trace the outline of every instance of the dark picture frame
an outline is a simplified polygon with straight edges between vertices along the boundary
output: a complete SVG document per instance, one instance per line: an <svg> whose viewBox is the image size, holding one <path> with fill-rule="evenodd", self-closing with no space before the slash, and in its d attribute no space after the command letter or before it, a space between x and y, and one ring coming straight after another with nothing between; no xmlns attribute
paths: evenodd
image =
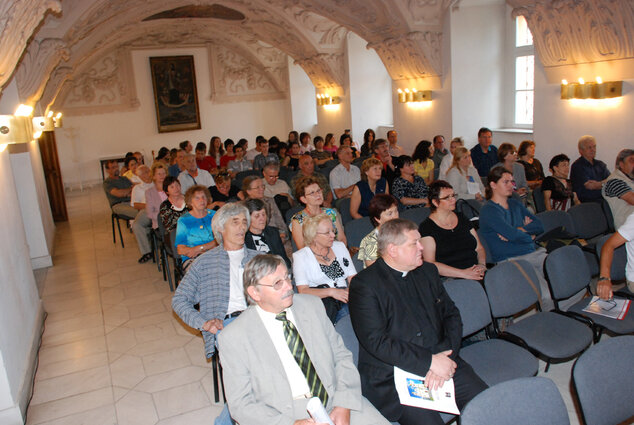
<svg viewBox="0 0 634 425"><path fill-rule="evenodd" d="M201 128L194 61L193 55L183 56L149 57L157 120L158 133L193 130Z"/></svg>

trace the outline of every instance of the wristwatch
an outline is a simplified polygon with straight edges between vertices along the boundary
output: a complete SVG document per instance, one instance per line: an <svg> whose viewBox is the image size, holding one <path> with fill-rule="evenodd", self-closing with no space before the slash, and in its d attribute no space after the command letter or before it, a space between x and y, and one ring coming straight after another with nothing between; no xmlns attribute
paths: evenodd
<svg viewBox="0 0 634 425"><path fill-rule="evenodd" d="M605 280L610 280L610 278L609 277L601 276L599 277L597 282L599 282Z"/></svg>

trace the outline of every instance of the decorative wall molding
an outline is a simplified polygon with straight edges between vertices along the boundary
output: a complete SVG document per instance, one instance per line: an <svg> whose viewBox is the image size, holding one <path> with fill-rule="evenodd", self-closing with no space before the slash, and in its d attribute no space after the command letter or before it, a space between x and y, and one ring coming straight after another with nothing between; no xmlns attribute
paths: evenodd
<svg viewBox="0 0 634 425"><path fill-rule="evenodd" d="M70 57L70 53L64 41L60 39L52 39L50 38L39 41L35 39L29 46L16 72L16 80L18 91L20 98L24 103L33 104L39 100L45 87L51 73L62 60L67 61Z"/></svg>
<svg viewBox="0 0 634 425"><path fill-rule="evenodd" d="M441 63L441 53L442 33L429 31L425 32L417 32L408 33L402 37L387 39L379 43L369 43L367 47L375 49L382 60L388 72L393 80L413 79L441 75L442 64Z"/></svg>
<svg viewBox="0 0 634 425"><path fill-rule="evenodd" d="M536 51L543 65L547 67L634 58L634 2L617 0L561 0L556 2L541 0L536 1L520 0L507 0L514 8L512 13L513 17L521 15L525 17L532 32Z"/></svg>
<svg viewBox="0 0 634 425"><path fill-rule="evenodd" d="M42 110L46 111L54 102L64 83L72 74L72 68L68 66L60 66L55 68L48 78L47 82L39 101Z"/></svg>
<svg viewBox="0 0 634 425"><path fill-rule="evenodd" d="M14 0L0 2L0 53L0 90L4 87L13 73L21 56L26 48L29 40L40 23L49 11L60 13L62 8L59 0Z"/></svg>
<svg viewBox="0 0 634 425"><path fill-rule="evenodd" d="M66 81L59 97L55 102L54 109L63 110L66 115L79 115L131 110L138 108L140 104L137 98L132 67L130 50L124 48L111 51L92 64L77 72L73 78Z"/></svg>
<svg viewBox="0 0 634 425"><path fill-rule="evenodd" d="M253 101L286 98L287 82L286 68L279 68L263 70L258 67L235 51L220 45L216 45L209 43L207 49L211 76L212 98L216 103L226 103L244 101ZM275 76L275 82L269 77Z"/></svg>
<svg viewBox="0 0 634 425"><path fill-rule="evenodd" d="M304 59L296 60L295 64L300 65L314 84L316 88L321 89L339 87L344 87L345 76L346 72L344 57L343 53L339 54L327 54L323 53Z"/></svg>

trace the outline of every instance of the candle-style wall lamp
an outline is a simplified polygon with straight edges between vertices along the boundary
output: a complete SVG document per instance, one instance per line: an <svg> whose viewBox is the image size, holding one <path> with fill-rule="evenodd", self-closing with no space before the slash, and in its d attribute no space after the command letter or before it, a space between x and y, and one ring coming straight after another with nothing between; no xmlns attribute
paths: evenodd
<svg viewBox="0 0 634 425"><path fill-rule="evenodd" d="M317 97L317 105L319 106L336 105L341 103L341 98L338 96L331 96L328 94L317 94L316 99Z"/></svg>
<svg viewBox="0 0 634 425"><path fill-rule="evenodd" d="M397 94L399 103L417 102L430 101L432 100L432 92L429 90L424 90L420 91L415 88L410 89L408 88L403 89L397 89Z"/></svg>
<svg viewBox="0 0 634 425"><path fill-rule="evenodd" d="M596 77L596 81L592 82L585 82L583 78L579 78L577 83L569 83L566 79L562 80L561 89L561 99L602 99L618 97L622 96L622 81L617 81L603 82L601 77Z"/></svg>

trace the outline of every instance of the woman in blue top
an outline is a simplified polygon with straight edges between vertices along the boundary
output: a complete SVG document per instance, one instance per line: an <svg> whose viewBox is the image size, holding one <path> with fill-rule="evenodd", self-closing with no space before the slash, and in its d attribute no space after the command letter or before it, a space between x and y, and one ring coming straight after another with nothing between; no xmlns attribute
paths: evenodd
<svg viewBox="0 0 634 425"><path fill-rule="evenodd" d="M189 213L184 215L178 219L175 242L177 253L181 256L184 268L188 267L192 260L201 254L217 246L218 245L214 239L211 223L215 211L208 209L207 206L211 201L211 197L207 188L201 185L194 185L188 189L185 195L185 201L190 209Z"/></svg>
<svg viewBox="0 0 634 425"><path fill-rule="evenodd" d="M369 215L369 204L374 195L381 193L389 194L389 190L386 179L381 177L383 170L383 163L374 156L363 161L361 169L361 176L362 180L356 183L351 196L350 209L350 213L353 219L365 217Z"/></svg>
<svg viewBox="0 0 634 425"><path fill-rule="evenodd" d="M511 198L514 190L514 181L513 176L505 167L493 167L489 173L487 180L486 195L487 201L480 211L480 231L490 250L492 257L491 262L500 262L506 260L519 259L528 261L533 267L537 273L541 290L543 311L548 311L554 307L548 285L543 275L543 263L547 254L544 248L538 248L534 241L537 235L543 233L544 229L540 220L526 209L522 202Z"/></svg>

